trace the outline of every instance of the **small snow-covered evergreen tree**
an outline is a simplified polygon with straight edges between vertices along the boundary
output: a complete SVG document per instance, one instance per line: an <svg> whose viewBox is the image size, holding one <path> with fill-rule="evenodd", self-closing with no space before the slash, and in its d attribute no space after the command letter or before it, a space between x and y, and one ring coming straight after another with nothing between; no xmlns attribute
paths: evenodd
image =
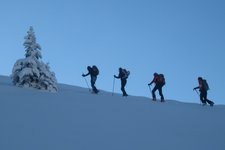
<svg viewBox="0 0 225 150"><path fill-rule="evenodd" d="M46 64L40 60L42 57L40 44L36 43L36 39L33 27L30 27L29 31L27 32L27 36L25 36L25 40L24 44L23 44L26 50L25 58L17 60L13 68L11 77L14 85L22 87L32 87L38 89L47 90L52 92L56 92L57 90L57 81L54 72L51 72L50 69L49 64Z"/></svg>

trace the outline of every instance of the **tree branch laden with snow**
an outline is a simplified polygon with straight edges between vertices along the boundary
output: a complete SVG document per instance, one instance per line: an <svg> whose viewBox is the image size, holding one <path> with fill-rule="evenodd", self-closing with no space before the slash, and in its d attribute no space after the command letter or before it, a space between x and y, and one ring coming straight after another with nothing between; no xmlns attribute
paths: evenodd
<svg viewBox="0 0 225 150"><path fill-rule="evenodd" d="M50 71L50 69L49 64L46 64L39 60L42 58L41 51L41 47L36 41L35 33L34 32L33 27L30 27L29 31L27 32L27 36L24 37L25 41L23 45L24 45L26 54L25 53L25 58L17 60L13 68L11 77L12 79L13 84L20 87L30 87L43 90L47 90L52 92L56 92L57 90L57 81L55 75L55 73Z"/></svg>

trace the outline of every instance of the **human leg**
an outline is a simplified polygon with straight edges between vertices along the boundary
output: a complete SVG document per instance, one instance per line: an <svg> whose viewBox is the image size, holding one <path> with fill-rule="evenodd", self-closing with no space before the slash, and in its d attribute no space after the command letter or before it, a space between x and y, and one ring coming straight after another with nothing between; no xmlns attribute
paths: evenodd
<svg viewBox="0 0 225 150"><path fill-rule="evenodd" d="M158 88L156 87L158 86L155 86L152 91L152 97L154 101L156 101L156 97L155 93Z"/></svg>
<svg viewBox="0 0 225 150"><path fill-rule="evenodd" d="M125 86L127 82L126 80L121 80L121 91L123 92L123 96L128 96L125 90Z"/></svg>
<svg viewBox="0 0 225 150"><path fill-rule="evenodd" d="M162 87L161 85L158 89L160 97L161 97L161 102L165 102L164 97L162 91Z"/></svg>
<svg viewBox="0 0 225 150"><path fill-rule="evenodd" d="M203 105L207 104L206 103L206 99L205 98L207 97L205 92L204 91L200 91L200 99Z"/></svg>
<svg viewBox="0 0 225 150"><path fill-rule="evenodd" d="M207 90L204 95L205 102L206 102L211 106L215 105L214 104L214 102L208 99L207 96Z"/></svg>
<svg viewBox="0 0 225 150"><path fill-rule="evenodd" d="M92 77L91 79L91 83L92 89L94 93L98 93L99 92L96 87L95 84L95 83L97 79L97 77Z"/></svg>

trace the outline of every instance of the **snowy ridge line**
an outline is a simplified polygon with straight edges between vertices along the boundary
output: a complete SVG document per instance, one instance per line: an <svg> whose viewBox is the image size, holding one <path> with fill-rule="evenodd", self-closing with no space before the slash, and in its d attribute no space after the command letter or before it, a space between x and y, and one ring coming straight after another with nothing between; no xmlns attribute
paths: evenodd
<svg viewBox="0 0 225 150"><path fill-rule="evenodd" d="M102 90L97 94L91 93L88 88L72 85L62 83L58 83L58 94L62 93L67 93L72 94L70 93L86 95L87 94L95 96L108 96L114 98L118 98L124 100L130 100L141 101L150 102L153 104L161 104L160 99L157 99L157 101L152 101L152 99L148 97L141 96L137 96L131 95L127 97L122 97L122 94L118 93L114 93L114 96L112 96L112 93L108 91ZM0 86L6 86L4 85L10 86L16 88L20 88L22 91L23 89L23 88L14 86L13 85L9 76L0 75ZM198 105L202 106L201 105L200 103L186 102L175 100L170 99L166 99L165 105L166 104L183 104ZM27 89L34 91L32 92L48 93L48 91L42 90L38 90L30 88L24 88L26 90ZM220 104L214 106L221 106L221 107L225 106L225 105ZM55 93L56 94L57 96L57 93Z"/></svg>

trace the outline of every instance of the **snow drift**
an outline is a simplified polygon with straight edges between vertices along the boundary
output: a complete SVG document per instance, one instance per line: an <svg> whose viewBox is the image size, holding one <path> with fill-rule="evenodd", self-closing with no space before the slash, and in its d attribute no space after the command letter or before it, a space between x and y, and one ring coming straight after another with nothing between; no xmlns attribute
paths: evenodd
<svg viewBox="0 0 225 150"><path fill-rule="evenodd" d="M151 150L198 150L202 149L207 150L225 150L225 122L224 118L225 110L225 106L221 105L215 105L214 107L206 106L204 107L198 104L184 103L176 101L168 100L164 103L156 102L152 102L149 98L132 96L126 98L116 93L113 97L110 93L102 91L97 95L89 93L88 89L61 84L58 84L58 93L50 93L45 91L26 88L20 88L12 85L9 77L0 76L0 149L3 150Z"/></svg>

